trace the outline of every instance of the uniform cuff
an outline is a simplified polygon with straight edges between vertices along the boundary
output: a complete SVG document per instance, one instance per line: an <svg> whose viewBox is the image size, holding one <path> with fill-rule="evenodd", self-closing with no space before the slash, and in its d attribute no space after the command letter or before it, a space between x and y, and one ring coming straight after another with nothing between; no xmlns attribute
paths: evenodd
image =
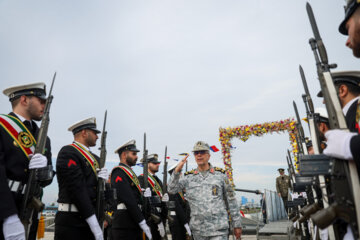
<svg viewBox="0 0 360 240"><path fill-rule="evenodd" d="M233 221L233 228L242 228L242 225L241 220L237 220L239 221Z"/></svg>

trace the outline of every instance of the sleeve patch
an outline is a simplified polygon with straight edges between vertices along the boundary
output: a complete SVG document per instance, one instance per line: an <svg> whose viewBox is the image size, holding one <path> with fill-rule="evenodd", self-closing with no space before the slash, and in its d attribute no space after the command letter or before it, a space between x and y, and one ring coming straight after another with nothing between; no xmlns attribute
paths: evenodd
<svg viewBox="0 0 360 240"><path fill-rule="evenodd" d="M71 167L71 165L77 166L76 162L74 160L70 159L67 165L69 166L67 167Z"/></svg>
<svg viewBox="0 0 360 240"><path fill-rule="evenodd" d="M115 181L116 184L118 181L121 181L122 183L123 179L119 176L118 175Z"/></svg>

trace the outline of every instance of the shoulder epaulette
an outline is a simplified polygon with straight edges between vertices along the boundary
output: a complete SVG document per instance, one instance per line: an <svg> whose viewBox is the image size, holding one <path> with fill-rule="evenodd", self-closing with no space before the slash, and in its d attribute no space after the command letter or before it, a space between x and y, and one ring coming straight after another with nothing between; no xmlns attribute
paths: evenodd
<svg viewBox="0 0 360 240"><path fill-rule="evenodd" d="M222 173L225 173L225 170L221 168L217 167L213 168L216 170L214 171L218 171Z"/></svg>
<svg viewBox="0 0 360 240"><path fill-rule="evenodd" d="M190 174L194 174L194 169L189 171L188 171L184 173L185 176Z"/></svg>

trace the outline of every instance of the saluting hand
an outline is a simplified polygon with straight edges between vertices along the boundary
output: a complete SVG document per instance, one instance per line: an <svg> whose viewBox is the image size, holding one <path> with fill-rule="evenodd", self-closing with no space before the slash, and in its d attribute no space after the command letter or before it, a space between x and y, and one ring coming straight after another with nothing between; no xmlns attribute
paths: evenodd
<svg viewBox="0 0 360 240"><path fill-rule="evenodd" d="M189 155L187 155L183 158L185 159L182 159L175 169L174 171L176 172L180 172L187 161L187 157L188 159Z"/></svg>

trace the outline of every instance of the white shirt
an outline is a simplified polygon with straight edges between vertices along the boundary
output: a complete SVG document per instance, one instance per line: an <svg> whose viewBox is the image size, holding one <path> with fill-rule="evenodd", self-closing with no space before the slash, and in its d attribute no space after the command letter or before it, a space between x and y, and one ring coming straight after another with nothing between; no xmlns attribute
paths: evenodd
<svg viewBox="0 0 360 240"><path fill-rule="evenodd" d="M24 117L18 114L13 112L20 120L21 122L28 121L29 121L31 126L32 126L32 121L30 120L25 119Z"/></svg>
<svg viewBox="0 0 360 240"><path fill-rule="evenodd" d="M343 110L344 115L346 116L347 113L351 105L356 101L360 99L360 96L359 96L357 97L356 97L350 101L344 106L342 110Z"/></svg>
<svg viewBox="0 0 360 240"><path fill-rule="evenodd" d="M81 144L80 142L74 141L74 142L78 144L90 152L90 148L85 146L86 145Z"/></svg>

